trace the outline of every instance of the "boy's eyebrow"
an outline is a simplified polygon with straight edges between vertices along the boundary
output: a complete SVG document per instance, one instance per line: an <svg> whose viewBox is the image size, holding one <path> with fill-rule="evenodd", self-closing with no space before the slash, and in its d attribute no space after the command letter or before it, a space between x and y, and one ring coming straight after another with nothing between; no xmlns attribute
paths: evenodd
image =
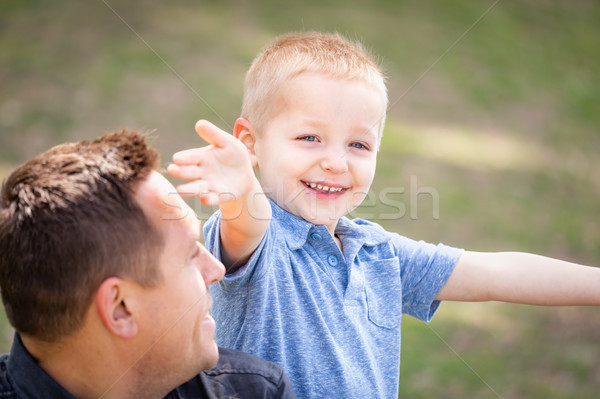
<svg viewBox="0 0 600 399"><path fill-rule="evenodd" d="M352 133L360 136L360 139L366 140L370 137L375 140L379 137L379 129L377 124L368 124L364 125L359 125L352 129Z"/></svg>
<svg viewBox="0 0 600 399"><path fill-rule="evenodd" d="M378 136L378 127L379 121L376 123L369 123L361 124L353 126L351 130L353 134L358 134L366 136L368 135ZM329 123L323 119L323 121L316 119L307 118L303 118L300 123L300 125L306 125L310 127L320 128L321 127L326 127Z"/></svg>
<svg viewBox="0 0 600 399"><path fill-rule="evenodd" d="M303 118L301 121L301 125L307 125L313 127L323 127L327 125L327 123L328 122L310 118Z"/></svg>

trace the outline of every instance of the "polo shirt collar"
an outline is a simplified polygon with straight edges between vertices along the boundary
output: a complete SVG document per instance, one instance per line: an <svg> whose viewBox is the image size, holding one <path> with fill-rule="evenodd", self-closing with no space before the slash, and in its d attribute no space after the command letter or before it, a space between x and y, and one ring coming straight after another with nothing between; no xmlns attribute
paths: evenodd
<svg viewBox="0 0 600 399"><path fill-rule="evenodd" d="M354 241L359 242L364 246L370 247L379 245L381 243L389 240L389 238L386 231L378 225L372 223L361 219L355 219L351 220L346 217L342 217L337 224L335 232L340 238L344 236L351 237ZM372 226L368 229L361 227L366 225Z"/></svg>
<svg viewBox="0 0 600 399"><path fill-rule="evenodd" d="M272 219L279 221L281 230L283 230L288 246L291 250L295 250L301 248L306 242L308 238L308 234L315 225L301 218L290 213L282 208L269 198L273 214ZM326 229L325 225L320 227L322 227Z"/></svg>
<svg viewBox="0 0 600 399"><path fill-rule="evenodd" d="M329 233L325 225L316 225L286 211L269 198L273 214L273 219L280 221L280 227L284 232L288 246L292 251L300 248L307 242L309 233L316 230ZM366 231L358 225L371 223L361 219L351 220L346 217L342 217L338 222L335 231L337 235L351 237L358 242L365 246L375 246L388 239L385 230L379 227Z"/></svg>

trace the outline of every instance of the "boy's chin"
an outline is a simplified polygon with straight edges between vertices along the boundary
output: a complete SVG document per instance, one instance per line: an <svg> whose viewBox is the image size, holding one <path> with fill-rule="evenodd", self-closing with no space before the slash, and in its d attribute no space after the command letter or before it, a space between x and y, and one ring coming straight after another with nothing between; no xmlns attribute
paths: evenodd
<svg viewBox="0 0 600 399"><path fill-rule="evenodd" d="M339 220L345 214L338 214L331 212L316 213L314 212L308 212L301 216L305 220L316 225L324 225L329 228L334 228L337 224Z"/></svg>
<svg viewBox="0 0 600 399"><path fill-rule="evenodd" d="M288 212L309 222L316 225L324 225L330 228L335 228L340 218L347 215L349 212L342 206L331 206L333 203L329 206L325 205L319 206L313 203L303 204L297 203L279 205Z"/></svg>

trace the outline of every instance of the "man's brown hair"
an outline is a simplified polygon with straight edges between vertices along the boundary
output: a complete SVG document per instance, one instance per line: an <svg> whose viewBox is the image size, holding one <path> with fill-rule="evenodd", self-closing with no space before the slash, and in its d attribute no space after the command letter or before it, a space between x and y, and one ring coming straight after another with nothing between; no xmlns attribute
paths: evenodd
<svg viewBox="0 0 600 399"><path fill-rule="evenodd" d="M0 289L8 318L14 328L21 333L50 343L77 330L81 325L95 293L102 281L111 276L131 278L146 287L156 285L162 277L155 261L162 248L162 236L147 218L134 198L135 189L158 165L158 156L156 150L147 146L144 134L124 130L104 135L96 140L59 145L33 158L16 169L3 183L0 199Z"/></svg>

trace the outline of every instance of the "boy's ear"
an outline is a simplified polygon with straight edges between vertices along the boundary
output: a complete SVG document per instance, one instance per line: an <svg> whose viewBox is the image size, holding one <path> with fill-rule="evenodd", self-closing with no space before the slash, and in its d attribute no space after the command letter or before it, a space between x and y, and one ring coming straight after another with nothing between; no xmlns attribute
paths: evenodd
<svg viewBox="0 0 600 399"><path fill-rule="evenodd" d="M115 335L124 338L132 338L138 333L138 326L134 316L135 301L133 298L134 293L127 282L117 277L110 277L102 282L96 294L96 307L100 318L105 328Z"/></svg>
<svg viewBox="0 0 600 399"><path fill-rule="evenodd" d="M242 142L246 147L249 153L251 160L253 166L257 166L258 160L256 154L255 148L256 140L256 134L252 125L247 119L243 118L238 118L235 123L234 128L234 136Z"/></svg>

